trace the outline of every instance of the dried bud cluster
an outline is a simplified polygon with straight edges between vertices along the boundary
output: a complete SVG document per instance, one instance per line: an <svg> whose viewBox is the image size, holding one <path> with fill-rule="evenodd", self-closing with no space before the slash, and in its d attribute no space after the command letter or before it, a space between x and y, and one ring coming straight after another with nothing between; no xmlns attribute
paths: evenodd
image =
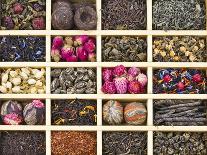
<svg viewBox="0 0 207 155"><path fill-rule="evenodd" d="M13 94L11 93L20 94L41 94L45 93L46 88L45 81L45 68L38 69L34 68L8 68L10 69L1 70L1 78L0 93L7 94L5 93Z"/></svg>
<svg viewBox="0 0 207 155"><path fill-rule="evenodd" d="M169 155L179 154L182 155L206 155L207 153L207 133L197 133L189 132L191 133L185 132L155 132L154 135L154 155L162 155L160 154Z"/></svg>

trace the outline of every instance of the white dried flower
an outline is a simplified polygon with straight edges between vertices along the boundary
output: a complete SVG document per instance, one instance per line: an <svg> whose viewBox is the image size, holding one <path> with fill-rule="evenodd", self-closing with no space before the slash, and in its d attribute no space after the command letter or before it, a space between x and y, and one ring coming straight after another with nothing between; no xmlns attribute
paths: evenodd
<svg viewBox="0 0 207 155"><path fill-rule="evenodd" d="M20 86L15 86L12 88L12 92L15 93L20 93L21 91Z"/></svg>
<svg viewBox="0 0 207 155"><path fill-rule="evenodd" d="M2 86L0 86L0 92L5 94L6 92L7 94L7 90L6 87Z"/></svg>
<svg viewBox="0 0 207 155"><path fill-rule="evenodd" d="M32 69L32 71L31 71L33 75L34 75L40 70L36 69Z"/></svg>
<svg viewBox="0 0 207 155"><path fill-rule="evenodd" d="M11 82L7 82L6 84L6 88L11 89L12 89L12 83Z"/></svg>
<svg viewBox="0 0 207 155"><path fill-rule="evenodd" d="M16 71L10 71L10 73L9 73L12 78L15 78L18 74L18 72Z"/></svg>
<svg viewBox="0 0 207 155"><path fill-rule="evenodd" d="M38 89L38 94L44 94L45 92L45 90L43 89Z"/></svg>
<svg viewBox="0 0 207 155"><path fill-rule="evenodd" d="M30 72L28 68L21 68L22 72L27 73L25 74L30 75Z"/></svg>
<svg viewBox="0 0 207 155"><path fill-rule="evenodd" d="M32 85L36 84L36 80L34 79L29 79L28 82L28 84Z"/></svg>
<svg viewBox="0 0 207 155"><path fill-rule="evenodd" d="M43 83L39 80L37 81L35 86L38 87L42 87L43 85Z"/></svg>
<svg viewBox="0 0 207 155"><path fill-rule="evenodd" d="M45 72L43 71L38 71L38 73L37 71L35 75L34 73L35 78L40 79L43 77Z"/></svg>
<svg viewBox="0 0 207 155"><path fill-rule="evenodd" d="M5 74L2 74L2 83L6 83L7 82L9 77L7 73L3 73Z"/></svg>
<svg viewBox="0 0 207 155"><path fill-rule="evenodd" d="M21 78L13 78L11 82L16 86L20 84L21 84Z"/></svg>
<svg viewBox="0 0 207 155"><path fill-rule="evenodd" d="M32 87L30 90L31 94L37 94L37 88L36 87Z"/></svg>
<svg viewBox="0 0 207 155"><path fill-rule="evenodd" d="M25 72L21 71L23 72L20 72L20 76L25 80L29 79L28 78L28 76Z"/></svg>

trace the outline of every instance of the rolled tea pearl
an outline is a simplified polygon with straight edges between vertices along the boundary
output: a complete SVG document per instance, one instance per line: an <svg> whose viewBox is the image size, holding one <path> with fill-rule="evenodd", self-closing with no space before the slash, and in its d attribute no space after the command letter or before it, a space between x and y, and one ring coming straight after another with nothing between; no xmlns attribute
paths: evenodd
<svg viewBox="0 0 207 155"><path fill-rule="evenodd" d="M54 29L65 30L74 28L73 27L73 16L74 16L71 8L69 7L61 7L57 8L57 9L53 11L52 16L52 25Z"/></svg>
<svg viewBox="0 0 207 155"><path fill-rule="evenodd" d="M59 8L60 7L64 7L73 8L71 6L71 2L70 4L69 0L57 0L53 3L52 7L53 11Z"/></svg>
<svg viewBox="0 0 207 155"><path fill-rule="evenodd" d="M122 123L123 119L123 106L117 101L111 100L107 102L106 102L103 107L103 120L107 123L111 125L117 125Z"/></svg>
<svg viewBox="0 0 207 155"><path fill-rule="evenodd" d="M45 121L45 107L44 103L43 103L39 100L33 100L31 103L27 104L24 108L23 114L24 118L24 122L25 120L26 124L31 125L40 124L38 125L43 125Z"/></svg>
<svg viewBox="0 0 207 155"><path fill-rule="evenodd" d="M124 109L124 116L125 122L131 125L139 125L143 124L146 120L147 116L147 111L144 105L143 104L143 103L132 102L132 103L127 104Z"/></svg>
<svg viewBox="0 0 207 155"><path fill-rule="evenodd" d="M14 113L21 115L22 115L22 108L21 104L20 104L16 101L9 100L9 101L4 102L1 107L1 115L3 116L7 114Z"/></svg>
<svg viewBox="0 0 207 155"><path fill-rule="evenodd" d="M15 113L9 113L11 114L7 114L3 116L3 123L6 125L18 125L22 123L23 122L23 118L19 115Z"/></svg>

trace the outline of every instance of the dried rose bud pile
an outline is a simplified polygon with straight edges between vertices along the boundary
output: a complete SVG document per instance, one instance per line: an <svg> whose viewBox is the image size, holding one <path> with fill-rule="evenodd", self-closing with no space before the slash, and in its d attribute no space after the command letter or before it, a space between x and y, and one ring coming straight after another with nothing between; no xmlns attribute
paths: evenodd
<svg viewBox="0 0 207 155"><path fill-rule="evenodd" d="M94 37L90 37L86 35L78 35L73 37L68 37L62 38L64 37L58 36L54 37L53 40L51 52L52 59L57 62L61 61L74 62L80 61L85 62L85 61L94 62L96 61L96 56L95 52L96 48L96 41Z"/></svg>
<svg viewBox="0 0 207 155"><path fill-rule="evenodd" d="M102 76L103 82L102 91L106 94L124 94L128 93L133 94L137 94L144 93L146 89L147 81L147 76L143 73L142 73L140 69L135 67L132 67L128 69L123 66L124 65L120 65L113 68L104 68L102 72Z"/></svg>
<svg viewBox="0 0 207 155"><path fill-rule="evenodd" d="M41 94L45 93L46 88L45 75L45 68L28 68L24 67L26 68L15 68L1 69L0 72L0 79L1 77L0 86L0 93L7 94Z"/></svg>

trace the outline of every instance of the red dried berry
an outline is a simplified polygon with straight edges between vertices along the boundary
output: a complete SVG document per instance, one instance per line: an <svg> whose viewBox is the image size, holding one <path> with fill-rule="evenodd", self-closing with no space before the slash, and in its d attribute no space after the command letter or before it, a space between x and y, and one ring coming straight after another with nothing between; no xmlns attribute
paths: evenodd
<svg viewBox="0 0 207 155"><path fill-rule="evenodd" d="M197 74L193 75L193 81L197 83L199 83L202 79L201 75L200 74Z"/></svg>
<svg viewBox="0 0 207 155"><path fill-rule="evenodd" d="M184 91L185 85L181 82L179 82L177 85L178 90L182 91L183 89Z"/></svg>
<svg viewBox="0 0 207 155"><path fill-rule="evenodd" d="M14 28L14 23L11 17L7 16L8 17L4 17L3 24L4 27L6 27L6 29L10 30Z"/></svg>
<svg viewBox="0 0 207 155"><path fill-rule="evenodd" d="M39 18L34 18L32 21L32 23L33 29L37 30L41 30L45 29L45 21L43 17L37 17Z"/></svg>
<svg viewBox="0 0 207 155"><path fill-rule="evenodd" d="M14 14L21 14L24 9L23 5L19 3L15 3L13 6L13 10Z"/></svg>

